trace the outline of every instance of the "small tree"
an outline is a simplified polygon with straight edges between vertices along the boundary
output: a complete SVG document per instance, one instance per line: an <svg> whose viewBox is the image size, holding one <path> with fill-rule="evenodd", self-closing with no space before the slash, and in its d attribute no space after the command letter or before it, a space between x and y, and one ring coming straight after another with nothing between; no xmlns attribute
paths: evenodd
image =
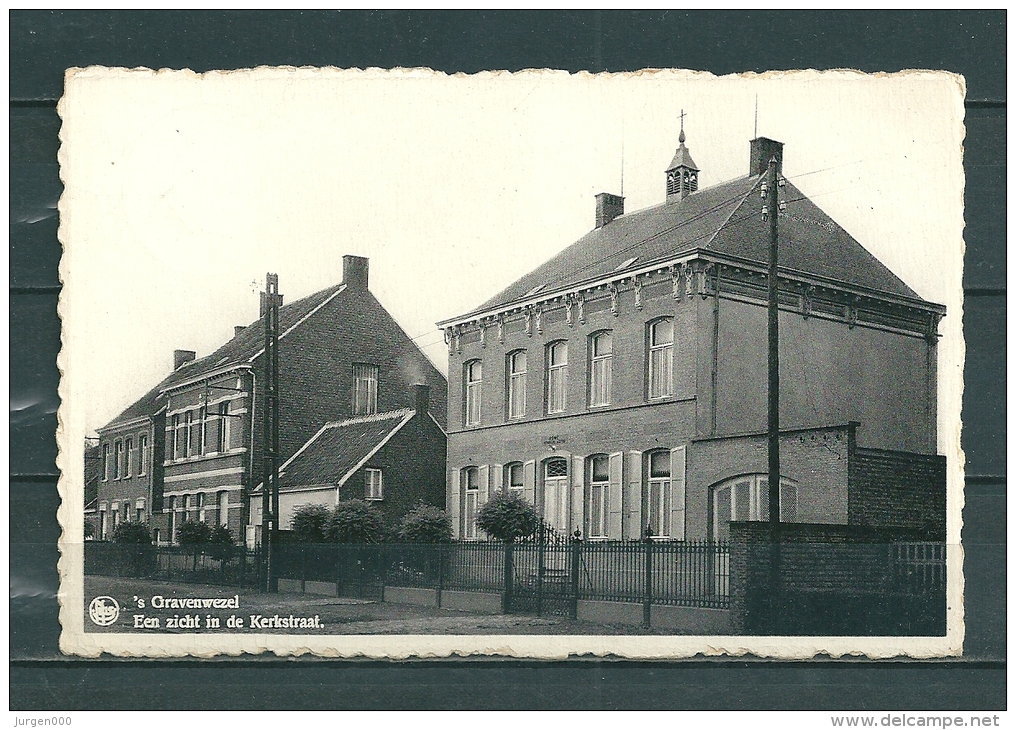
<svg viewBox="0 0 1016 730"><path fill-rule="evenodd" d="M332 513L326 506L318 504L307 504L299 507L295 510L291 523L291 529L297 542L310 543L323 543L326 539L325 535Z"/></svg>
<svg viewBox="0 0 1016 730"><path fill-rule="evenodd" d="M211 529L206 523L198 521L184 521L178 529L178 540L181 546L189 549L193 556L193 569L197 571L197 558L207 547L211 539Z"/></svg>
<svg viewBox="0 0 1016 730"><path fill-rule="evenodd" d="M385 526L381 516L373 506L362 500L351 500L338 503L332 512L325 530L325 537L329 542L346 543L365 543L369 544L382 542L385 535Z"/></svg>
<svg viewBox="0 0 1016 730"><path fill-rule="evenodd" d="M219 525L210 530L209 539L207 545L207 552L212 559L223 563L232 558L235 548L233 537L229 530L225 526Z"/></svg>
<svg viewBox="0 0 1016 730"><path fill-rule="evenodd" d="M86 520L84 523L84 537L86 540L94 538L95 532L95 527L90 521Z"/></svg>
<svg viewBox="0 0 1016 730"><path fill-rule="evenodd" d="M150 532L146 523L128 522L121 522L115 529L112 535L112 541L121 544L150 545L152 541Z"/></svg>
<svg viewBox="0 0 1016 730"><path fill-rule="evenodd" d="M447 543L451 541L452 535L451 525L445 512L438 508L420 501L402 520L398 533L398 537L401 541L409 543Z"/></svg>
<svg viewBox="0 0 1016 730"><path fill-rule="evenodd" d="M494 538L510 543L519 538L529 536L536 532L540 524L540 518L535 508L520 495L513 491L504 490L495 493L486 504L478 510L476 521L478 527Z"/></svg>

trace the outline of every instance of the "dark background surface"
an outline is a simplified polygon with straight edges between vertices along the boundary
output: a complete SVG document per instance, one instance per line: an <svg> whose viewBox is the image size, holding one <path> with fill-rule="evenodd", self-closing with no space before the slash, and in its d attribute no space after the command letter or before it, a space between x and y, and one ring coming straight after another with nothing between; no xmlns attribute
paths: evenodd
<svg viewBox="0 0 1016 730"><path fill-rule="evenodd" d="M981 710L1005 708L1005 373L1006 12L959 12L385 12L11 11L10 16L10 528L10 709L137 709L730 709ZM59 291L56 205L61 191L57 163L59 120L55 111L65 67L93 65L209 70L267 65L424 66L448 72L549 67L578 71L623 71L649 67L680 67L726 73L803 68L854 68L869 72L921 68L944 69L965 75L967 85L964 308L966 350L963 447L967 456L964 519L966 638L964 658L923 662L709 660L645 663L581 660L559 663L476 660L367 663L263 658L202 661L86 661L59 654L55 441L60 330L55 308Z"/></svg>

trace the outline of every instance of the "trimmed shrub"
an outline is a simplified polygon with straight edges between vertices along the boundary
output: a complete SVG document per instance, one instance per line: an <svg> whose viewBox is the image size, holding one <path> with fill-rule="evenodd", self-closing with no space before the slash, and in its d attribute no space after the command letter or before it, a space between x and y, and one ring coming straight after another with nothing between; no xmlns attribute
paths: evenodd
<svg viewBox="0 0 1016 730"><path fill-rule="evenodd" d="M512 542L517 539L531 535L536 532L540 524L540 518L535 508L515 491L503 490L495 493L477 512L477 526L489 535L505 542Z"/></svg>
<svg viewBox="0 0 1016 730"><path fill-rule="evenodd" d="M219 525L211 529L207 546L206 553L213 559L219 561L227 561L232 558L235 550L235 546L232 534L226 527Z"/></svg>
<svg viewBox="0 0 1016 730"><path fill-rule="evenodd" d="M307 504L299 507L295 510L291 522L291 528L295 541L305 543L321 543L326 541L325 533L333 511L324 505L316 504Z"/></svg>
<svg viewBox="0 0 1016 730"><path fill-rule="evenodd" d="M385 527L382 517L373 506L362 500L351 500L338 503L332 512L325 530L325 539L331 542L344 543L363 543L370 544L383 542L385 535Z"/></svg>
<svg viewBox="0 0 1016 730"><path fill-rule="evenodd" d="M397 534L398 540L409 543L424 543L433 544L450 542L452 538L452 532L450 522L445 512L438 508L420 501L413 509L404 516Z"/></svg>
<svg viewBox="0 0 1016 730"><path fill-rule="evenodd" d="M147 524L134 522L122 522L113 530L112 539L113 543L144 545L150 545L152 541L151 535Z"/></svg>
<svg viewBox="0 0 1016 730"><path fill-rule="evenodd" d="M189 547L197 549L207 545L211 539L211 529L206 523L198 521L185 521L178 527L178 540L181 546Z"/></svg>

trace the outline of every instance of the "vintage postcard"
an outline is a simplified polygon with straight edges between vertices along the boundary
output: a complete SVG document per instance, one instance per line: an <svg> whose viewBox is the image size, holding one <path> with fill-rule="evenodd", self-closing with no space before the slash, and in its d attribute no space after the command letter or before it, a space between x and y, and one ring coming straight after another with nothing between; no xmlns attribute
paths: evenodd
<svg viewBox="0 0 1016 730"><path fill-rule="evenodd" d="M68 70L62 115L60 481L62 649L69 654L161 657L260 654L403 658L460 656L677 658L701 655L927 657L959 655L963 640L961 393L962 389L963 79L943 72L916 71L887 75L807 71L721 77L675 69L592 75L548 70L451 76L423 69L363 70L273 68L207 73L93 68Z"/></svg>

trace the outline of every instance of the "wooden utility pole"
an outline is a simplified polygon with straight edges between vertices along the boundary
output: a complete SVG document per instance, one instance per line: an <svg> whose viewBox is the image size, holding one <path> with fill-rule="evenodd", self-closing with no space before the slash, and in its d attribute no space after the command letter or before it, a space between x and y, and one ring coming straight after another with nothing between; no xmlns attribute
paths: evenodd
<svg viewBox="0 0 1016 730"><path fill-rule="evenodd" d="M763 219L768 218L769 228L768 311L768 484L769 520L772 525L778 525L780 520L780 507L779 502L780 486L779 403L779 320L778 253L779 172L777 159L774 155L769 161L764 194Z"/></svg>
<svg viewBox="0 0 1016 730"><path fill-rule="evenodd" d="M263 467L262 490L262 532L263 590L277 593L278 581L273 551L278 542L279 518L279 387L278 368L279 302L277 274L267 273L266 278L266 290L264 294L265 345L263 356Z"/></svg>

